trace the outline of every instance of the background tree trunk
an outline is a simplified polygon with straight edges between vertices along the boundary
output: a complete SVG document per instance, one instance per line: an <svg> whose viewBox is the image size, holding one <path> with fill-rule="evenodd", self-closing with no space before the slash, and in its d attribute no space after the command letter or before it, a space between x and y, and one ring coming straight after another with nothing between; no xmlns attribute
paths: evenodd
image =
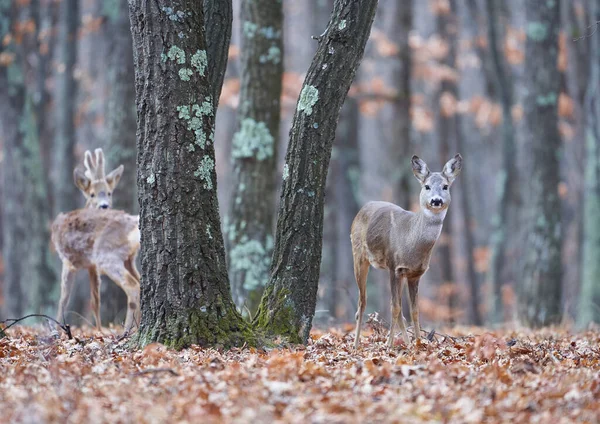
<svg viewBox="0 0 600 424"><path fill-rule="evenodd" d="M133 53L128 3L124 1L120 1L117 6L107 10L108 41L110 45L110 53L108 71L108 84L110 88L105 115L107 123L106 151L106 173L123 163L125 169L118 186L113 195L113 208L124 210L131 214L139 214L139 207L137 197L136 166L136 114L133 57ZM123 290L107 278L103 278L101 289L101 316L105 322L116 322L123 321L127 307L125 294Z"/></svg>
<svg viewBox="0 0 600 424"><path fill-rule="evenodd" d="M524 253L524 262L519 303L520 318L530 325L538 326L561 322L561 279L562 275L561 256L560 199L558 195L558 186L560 178L559 162L561 149L561 138L558 132L557 121L557 107L560 84L560 76L557 66L559 22L560 15L558 1L540 3L526 2L525 12L526 20L525 83L529 90L524 102L525 135L532 152L531 174L526 207L526 237Z"/></svg>
<svg viewBox="0 0 600 424"><path fill-rule="evenodd" d="M324 192L328 166L339 113L353 78L362 58L377 6L377 0L358 2L347 0L337 0L326 31L319 40L319 46L304 82L293 121L283 175L283 184L279 209L271 276L254 323L268 332L288 337L291 342L307 342L315 309L322 248Z"/></svg>
<svg viewBox="0 0 600 424"><path fill-rule="evenodd" d="M600 33L596 29L591 37L590 53L590 75L585 99L586 117L585 143L586 149L585 179L584 188L583 238L582 273L580 304L578 315L578 322L581 327L591 322L600 323L600 285L598 281L600 274L600 220L599 216L600 204L600 67ZM600 0L591 2L591 22L600 22Z"/></svg>
<svg viewBox="0 0 600 424"><path fill-rule="evenodd" d="M496 0L486 0L486 7L488 27L488 39L496 92L502 107L502 169L498 175L498 211L493 220L494 224L494 230L491 240L491 263L489 271L489 279L492 293L491 297L489 320L493 323L501 323L504 319L502 296L502 288L512 272L506 272L511 268L506 261L507 237L509 229L516 227L509 221L515 219L514 211L517 205L519 188L516 183L518 176L516 154L515 131L512 116L513 95L508 70L500 51L498 31L499 10Z"/></svg>
<svg viewBox="0 0 600 424"><path fill-rule="evenodd" d="M254 1L244 0L242 4L241 19L243 27L241 49L241 88L238 112L238 130L233 138L232 159L234 176L229 225L227 229L229 255L228 260L229 272L234 298L239 307L245 303L251 314L255 313L268 277L273 244L274 199L277 150L280 120L280 104L283 70L283 19L281 3L265 0Z"/></svg>
<svg viewBox="0 0 600 424"><path fill-rule="evenodd" d="M150 0L134 0L130 4L136 75L136 102L138 110L138 184L140 207L142 278L142 315L137 340L141 346L156 341L178 349L191 344L232 346L247 343L254 344L252 331L236 310L229 291L224 248L218 209L214 163L214 105L208 72L213 64L207 56L202 5L192 0L186 0L172 7L161 7ZM181 39L180 32L188 35Z"/></svg>
<svg viewBox="0 0 600 424"><path fill-rule="evenodd" d="M60 12L61 21L59 41L60 51L58 70L57 103L61 106L57 109L57 125L54 149L54 177L53 181L55 213L70 211L76 209L79 204L80 195L73 182L73 171L75 167L75 145L76 141L75 126L75 112L77 96L77 83L74 76L74 71L77 59L77 37L79 25L79 0L62 0Z"/></svg>

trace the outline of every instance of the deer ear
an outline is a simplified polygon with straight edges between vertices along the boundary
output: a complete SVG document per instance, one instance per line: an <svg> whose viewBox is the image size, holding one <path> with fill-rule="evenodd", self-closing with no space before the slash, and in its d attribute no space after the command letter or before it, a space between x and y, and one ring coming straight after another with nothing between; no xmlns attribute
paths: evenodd
<svg viewBox="0 0 600 424"><path fill-rule="evenodd" d="M443 175L447 178L450 183L452 183L456 177L460 174L462 167L462 157L460 154L456 154L454 158L450 159L444 166L443 171Z"/></svg>
<svg viewBox="0 0 600 424"><path fill-rule="evenodd" d="M96 162L97 170L97 174L98 179L100 179L104 178L105 168L105 160L103 150L100 148L96 148L98 149L95 149Z"/></svg>
<svg viewBox="0 0 600 424"><path fill-rule="evenodd" d="M426 163L421 159L418 156L414 155L411 160L413 173L418 180L423 184L426 180L430 173Z"/></svg>
<svg viewBox="0 0 600 424"><path fill-rule="evenodd" d="M74 182L77 187L86 195L90 187L91 181L80 169L76 168L75 167L73 174Z"/></svg>
<svg viewBox="0 0 600 424"><path fill-rule="evenodd" d="M121 177L124 170L124 167L125 166L121 165L109 173L106 177L107 184L108 184L112 191L116 187Z"/></svg>
<svg viewBox="0 0 600 424"><path fill-rule="evenodd" d="M94 178L96 163L95 163L91 153L88 149L84 155L84 165L86 169L85 174L90 180Z"/></svg>

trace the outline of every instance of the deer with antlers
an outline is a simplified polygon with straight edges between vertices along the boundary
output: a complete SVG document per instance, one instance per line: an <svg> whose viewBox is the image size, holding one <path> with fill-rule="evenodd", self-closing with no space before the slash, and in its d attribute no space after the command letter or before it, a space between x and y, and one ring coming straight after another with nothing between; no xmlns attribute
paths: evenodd
<svg viewBox="0 0 600 424"><path fill-rule="evenodd" d="M106 275L122 288L127 295L128 305L125 323L125 334L130 331L139 315L140 275L136 267L135 262L140 245L139 216L130 215L122 211L112 210L112 194L124 170L123 164L105 176L105 161L102 149L95 149L95 160L90 151L85 151L85 173L78 169L74 170L74 182L86 198L86 208L59 214L52 225L52 241L62 261L61 294L58 309L58 321L64 321L64 312L68 304L74 283L74 275L78 269L87 269L90 280L91 302L96 328L100 329L100 292L101 274Z"/></svg>
<svg viewBox="0 0 600 424"><path fill-rule="evenodd" d="M392 316L388 344L391 348L394 343L394 331L397 323L401 329L405 343L409 346L409 338L404 324L401 305L403 286L408 285L411 314L415 339L419 341L420 331L418 304L418 287L420 278L428 268L434 246L441 232L443 223L451 200L449 188L462 169L462 157L458 154L444 165L442 172L431 172L425 162L417 156L412 157L412 167L414 175L421 184L420 201L420 210L416 212L407 211L396 205L386 202L368 202L356 215L351 228L351 237L355 276L359 291L358 309L355 316L356 320L355 349L359 346L361 325L366 305L366 281L370 265L382 269L388 270L390 277Z"/></svg>

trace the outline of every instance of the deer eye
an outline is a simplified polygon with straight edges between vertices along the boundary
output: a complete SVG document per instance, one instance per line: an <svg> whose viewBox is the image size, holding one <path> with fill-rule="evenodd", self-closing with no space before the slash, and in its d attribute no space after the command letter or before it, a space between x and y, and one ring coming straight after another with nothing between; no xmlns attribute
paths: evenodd
<svg viewBox="0 0 600 424"><path fill-rule="evenodd" d="M92 198L96 197L95 196L95 194L93 193L89 196Z"/></svg>
<svg viewBox="0 0 600 424"><path fill-rule="evenodd" d="M430 186L429 185L425 185L425 189L428 190L430 190Z"/></svg>
<svg viewBox="0 0 600 424"><path fill-rule="evenodd" d="M443 190L448 190L448 185L444 185L443 188Z"/></svg>
<svg viewBox="0 0 600 424"><path fill-rule="evenodd" d="M112 193L110 192L108 192L108 196L110 197Z"/></svg>

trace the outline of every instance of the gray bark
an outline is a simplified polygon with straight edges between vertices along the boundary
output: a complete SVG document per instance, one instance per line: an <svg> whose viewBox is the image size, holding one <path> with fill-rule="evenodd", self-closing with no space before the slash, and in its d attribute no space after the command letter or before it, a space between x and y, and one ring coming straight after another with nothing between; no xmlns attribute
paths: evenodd
<svg viewBox="0 0 600 424"><path fill-rule="evenodd" d="M318 48L303 85L293 122L283 175L283 184L279 208L271 275L254 323L268 332L284 336L293 342L307 342L315 309L321 259L323 228L323 213L325 184L332 146L340 110L363 55L365 45L369 36L377 4L376 0L359 2L348 0L336 0L327 29L319 40Z"/></svg>
<svg viewBox="0 0 600 424"><path fill-rule="evenodd" d="M130 15L133 35L137 110L138 187L140 210L142 278L141 297L142 315L137 341L141 346L156 341L178 349L192 344L233 346L247 343L254 344L252 333L236 310L229 290L224 247L219 216L214 163L214 101L207 71L213 65L207 53L202 5L192 0L175 3L166 2L161 5L148 0L130 0Z"/></svg>
<svg viewBox="0 0 600 424"><path fill-rule="evenodd" d="M561 206L558 194L558 185L560 177L559 161L561 152L561 141L557 125L557 107L560 84L560 76L557 66L559 22L559 1L551 2L526 2L525 13L526 20L525 83L528 90L524 103L525 141L531 148L532 158L528 176L529 183L525 215L526 223L523 268L519 298L519 313L521 320L531 325L537 326L560 322L562 313L561 308L561 279L562 275L561 258Z"/></svg>
<svg viewBox="0 0 600 424"><path fill-rule="evenodd" d="M229 273L235 300L240 307L244 302L252 314L256 311L265 285L268 280L273 243L273 227L275 200L275 182L277 149L280 121L280 104L283 70L283 20L281 3L270 0L246 1L242 2L241 18L242 26L241 63L241 88L238 112L237 133L233 136L232 165L234 174L230 218L227 228Z"/></svg>

